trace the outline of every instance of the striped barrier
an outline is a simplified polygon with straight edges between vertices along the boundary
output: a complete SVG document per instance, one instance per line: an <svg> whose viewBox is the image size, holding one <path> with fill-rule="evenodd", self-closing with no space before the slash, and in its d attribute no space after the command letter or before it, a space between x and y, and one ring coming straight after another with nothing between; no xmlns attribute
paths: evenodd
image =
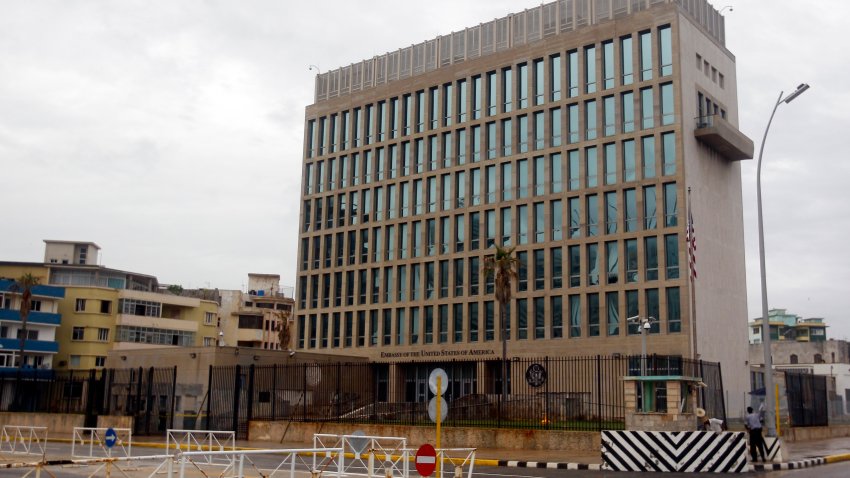
<svg viewBox="0 0 850 478"><path fill-rule="evenodd" d="M602 469L616 471L692 472L748 472L746 432L724 432L720 433L701 431L674 432L634 431L602 431Z"/></svg>

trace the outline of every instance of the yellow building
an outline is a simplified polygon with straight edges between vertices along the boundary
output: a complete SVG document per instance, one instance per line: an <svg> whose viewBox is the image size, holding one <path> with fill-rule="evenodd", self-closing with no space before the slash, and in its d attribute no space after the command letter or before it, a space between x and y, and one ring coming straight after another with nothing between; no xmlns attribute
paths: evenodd
<svg viewBox="0 0 850 478"><path fill-rule="evenodd" d="M43 284L65 287L64 298L58 301L58 312L62 318L54 336L58 347L52 366L58 369L89 369L106 367L120 367L120 364L107 364L107 353L111 350L126 350L168 346L179 347L215 346L218 333L218 302L160 292L157 277L107 268L98 264L100 247L90 242L52 241L46 240L44 263L0 262L0 276L14 278L28 272L41 278Z"/></svg>

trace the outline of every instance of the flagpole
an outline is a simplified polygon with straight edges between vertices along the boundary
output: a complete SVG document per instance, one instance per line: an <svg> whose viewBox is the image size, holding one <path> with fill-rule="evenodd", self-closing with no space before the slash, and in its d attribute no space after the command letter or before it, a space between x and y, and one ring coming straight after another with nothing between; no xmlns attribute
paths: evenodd
<svg viewBox="0 0 850 478"><path fill-rule="evenodd" d="M691 340L690 346L692 359L696 360L698 357L697 338L696 315L695 292L695 269L694 258L692 257L693 233L693 225L691 209L691 187L687 188L687 208L686 241L687 245L686 249L687 253L688 269L687 268L688 278L689 304L689 314L691 330Z"/></svg>

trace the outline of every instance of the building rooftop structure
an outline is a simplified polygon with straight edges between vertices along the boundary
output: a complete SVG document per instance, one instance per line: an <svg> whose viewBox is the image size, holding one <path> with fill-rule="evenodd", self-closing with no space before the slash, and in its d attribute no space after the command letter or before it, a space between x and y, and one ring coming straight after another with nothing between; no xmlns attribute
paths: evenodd
<svg viewBox="0 0 850 478"><path fill-rule="evenodd" d="M814 342L822 342L827 340L826 325L823 318L803 318L784 309L770 309L768 313L768 320L770 324L771 339L778 341ZM762 329L763 317L756 317L749 324L749 344L758 344L762 343Z"/></svg>

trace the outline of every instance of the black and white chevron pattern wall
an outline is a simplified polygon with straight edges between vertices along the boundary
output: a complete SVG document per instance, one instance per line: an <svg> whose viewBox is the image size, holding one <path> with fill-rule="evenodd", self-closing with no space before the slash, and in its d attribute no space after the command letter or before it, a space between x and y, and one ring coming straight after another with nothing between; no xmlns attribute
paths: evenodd
<svg viewBox="0 0 850 478"><path fill-rule="evenodd" d="M725 432L721 433L700 431L674 432L630 431L602 431L602 469L620 471L693 472L744 472L748 470L747 461L747 435L743 432Z"/></svg>

